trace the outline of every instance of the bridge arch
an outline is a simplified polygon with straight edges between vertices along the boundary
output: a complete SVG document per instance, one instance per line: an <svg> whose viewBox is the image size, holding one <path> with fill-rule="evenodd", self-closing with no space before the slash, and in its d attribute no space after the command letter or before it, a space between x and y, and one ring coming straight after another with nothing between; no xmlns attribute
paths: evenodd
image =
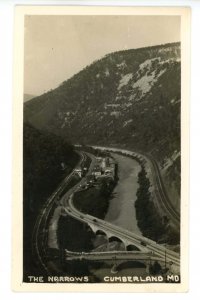
<svg viewBox="0 0 200 300"><path fill-rule="evenodd" d="M118 242L122 244L123 244L124 248L126 248L125 242L121 239L115 236L111 236L108 238L108 242Z"/></svg>
<svg viewBox="0 0 200 300"><path fill-rule="evenodd" d="M103 235L107 237L106 231L105 233L104 231L99 229L100 230L98 230L94 233L97 235Z"/></svg>
<svg viewBox="0 0 200 300"><path fill-rule="evenodd" d="M130 261L125 261L117 264L116 269L118 271L130 268L137 268L146 269L148 265L149 265L147 261L137 260L134 260Z"/></svg>
<svg viewBox="0 0 200 300"><path fill-rule="evenodd" d="M115 241L120 242L124 244L124 241L121 239L115 236L110 236L109 238L109 242L111 242Z"/></svg>
<svg viewBox="0 0 200 300"><path fill-rule="evenodd" d="M128 244L130 245L126 245L126 250L129 251L141 251L138 247L132 244Z"/></svg>

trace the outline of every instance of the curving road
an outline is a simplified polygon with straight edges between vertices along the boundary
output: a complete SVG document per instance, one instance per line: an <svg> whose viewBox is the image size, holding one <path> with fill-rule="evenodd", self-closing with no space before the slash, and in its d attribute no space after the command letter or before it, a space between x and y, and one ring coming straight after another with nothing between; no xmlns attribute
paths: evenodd
<svg viewBox="0 0 200 300"><path fill-rule="evenodd" d="M69 197L68 199L65 199L65 209L66 213L78 220L94 227L98 227L100 230L111 233L116 236L129 242L141 248L141 243L145 243L147 252L150 251L165 260L166 254L168 259L176 265L180 267L180 256L179 254L164 247L151 240L139 235L137 235L127 230L121 228L117 226L103 220L95 218L95 222L93 216L88 215L81 212L76 209L73 202L73 197ZM162 191L163 187L161 176L157 165L155 161L151 158L151 162L155 169L154 172L155 172L154 177L158 176L158 179L156 181L157 185L157 189L160 193L160 196L165 204L167 208L176 220L178 223L177 215L171 212L175 210L173 210L168 201L165 197L166 196L164 191ZM112 152L119 152L125 154L132 155L133 157L137 157L141 159L144 159L148 156L144 156L144 154L134 152L121 149L112 148L96 146L93 146L93 148L104 150ZM147 158L150 159L150 156Z"/></svg>
<svg viewBox="0 0 200 300"><path fill-rule="evenodd" d="M86 214L84 214L76 209L73 202L73 193L80 188L80 184L84 183L86 179L84 177L79 183L70 190L71 196L64 196L61 201L62 204L65 208L65 212L69 215L78 220L94 226L105 232L108 232L124 240L141 248L143 242L143 251L145 247L146 249L143 254L139 253L144 256L149 257L149 253L157 258L157 260L163 261L167 257L168 261L170 260L175 266L179 267L180 263L179 254L173 251L169 250L153 241L142 236L133 233L103 220L95 218L94 222L94 217ZM46 238L48 231L48 222L51 211L52 212L54 204L59 200L59 196L65 188L75 171L73 170L71 174L65 178L65 179L58 188L46 202L38 217L34 228L32 241L33 251L43 268L47 271L49 271L46 265L45 260L47 246L46 245ZM119 149L101 147L93 146L102 150L118 152L138 157L138 155L145 156L137 153ZM91 252L93 253L85 253L84 256L90 257L95 256L95 258L105 257L105 253L102 252L98 253ZM162 189L162 183L160 175L156 169L155 162L151 162L154 164L155 172L159 178L157 179L158 183L158 190ZM123 255L127 257L127 251L114 252L116 257L122 258ZM92 159L88 174L90 174L94 164L94 159L91 154L87 153ZM84 153L81 153L81 159L79 163L76 167L83 163L86 157ZM111 252L107 254L109 257L114 254ZM134 255L131 250L129 256ZM71 256L77 256L74 252ZM162 195L163 199L165 194Z"/></svg>

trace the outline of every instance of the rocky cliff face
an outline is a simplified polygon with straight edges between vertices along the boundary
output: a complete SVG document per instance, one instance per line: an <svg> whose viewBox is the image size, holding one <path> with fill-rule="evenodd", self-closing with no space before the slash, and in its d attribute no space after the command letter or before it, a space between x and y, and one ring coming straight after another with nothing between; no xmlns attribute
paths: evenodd
<svg viewBox="0 0 200 300"><path fill-rule="evenodd" d="M117 52L109 54L84 69L70 79L64 82L57 88L29 101L25 104L24 115L26 120L39 129L47 130L68 138L74 143L97 144L140 150L151 153L158 161L170 193L178 210L179 203L180 171L180 101L181 97L180 90L181 74L180 51L180 43L175 43L151 47Z"/></svg>

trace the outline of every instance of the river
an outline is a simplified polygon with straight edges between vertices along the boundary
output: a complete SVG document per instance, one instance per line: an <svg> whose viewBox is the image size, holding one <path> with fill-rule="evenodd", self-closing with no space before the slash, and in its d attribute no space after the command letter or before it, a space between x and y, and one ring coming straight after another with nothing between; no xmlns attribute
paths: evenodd
<svg viewBox="0 0 200 300"><path fill-rule="evenodd" d="M116 160L118 164L118 175L119 179L118 183L113 191L112 198L109 205L108 211L106 215L105 220L111 223L131 231L136 234L141 234L140 230L137 225L136 215L135 208L134 204L136 200L136 194L138 187L137 178L138 180L138 173L141 168L139 164L136 160L121 155L115 154L111 154Z"/></svg>

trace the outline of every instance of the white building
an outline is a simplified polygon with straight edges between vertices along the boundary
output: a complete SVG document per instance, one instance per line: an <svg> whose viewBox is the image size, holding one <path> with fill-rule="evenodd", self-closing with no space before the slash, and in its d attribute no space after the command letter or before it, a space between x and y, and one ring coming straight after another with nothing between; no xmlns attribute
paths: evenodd
<svg viewBox="0 0 200 300"><path fill-rule="evenodd" d="M83 172L81 168L77 168L74 170L77 175L81 178L83 174Z"/></svg>

